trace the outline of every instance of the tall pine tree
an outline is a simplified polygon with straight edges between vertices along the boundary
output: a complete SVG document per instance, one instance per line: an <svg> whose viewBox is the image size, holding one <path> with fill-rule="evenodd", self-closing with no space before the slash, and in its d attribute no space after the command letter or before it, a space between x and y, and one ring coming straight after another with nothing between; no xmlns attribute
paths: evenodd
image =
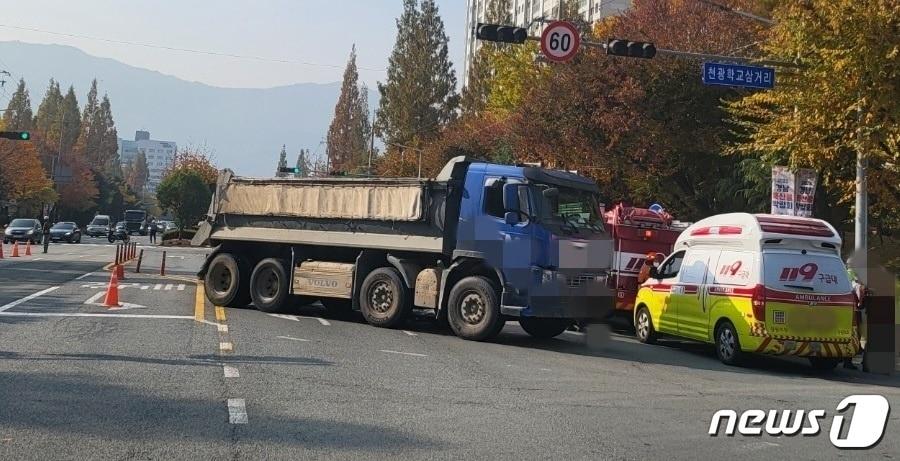
<svg viewBox="0 0 900 461"><path fill-rule="evenodd" d="M59 148L62 156L68 157L72 155L81 130L81 115L73 86L70 86L66 94L63 99L59 122L60 126L61 136Z"/></svg>
<svg viewBox="0 0 900 461"><path fill-rule="evenodd" d="M96 116L93 121L95 125L98 135L100 136L99 145L98 163L104 168L105 174L109 177L115 177L120 178L122 174L118 152L118 137L108 95L104 94Z"/></svg>
<svg viewBox="0 0 900 461"><path fill-rule="evenodd" d="M295 167L296 167L299 173L295 173L295 177L305 177L310 176L310 170L312 166L309 159L309 153L307 150L301 149L298 155Z"/></svg>
<svg viewBox="0 0 900 461"><path fill-rule="evenodd" d="M431 138L438 132L441 127L452 119L458 104L459 98L455 91L456 79L448 53L448 40L435 0L422 0L421 5L418 0L404 0L403 12L397 22L398 33L388 66L386 81L377 85L381 96L377 113L377 126L379 135L385 140L389 147L396 144L410 145Z"/></svg>
<svg viewBox="0 0 900 461"><path fill-rule="evenodd" d="M278 164L276 168L276 172L275 177L286 177L288 173L283 173L282 170L283 168L287 168L287 158L286 147L284 144L279 155L279 159Z"/></svg>
<svg viewBox="0 0 900 461"><path fill-rule="evenodd" d="M341 93L335 107L334 116L327 135L326 155L333 171L356 172L362 165L362 160L366 155L370 127L368 117L368 101L365 87L360 87L358 80L358 73L356 61L356 49L354 44L344 73Z"/></svg>
<svg viewBox="0 0 900 461"><path fill-rule="evenodd" d="M24 79L20 79L17 87L10 99L6 111L3 115L3 120L5 129L14 131L29 130L33 129L33 114L29 94Z"/></svg>

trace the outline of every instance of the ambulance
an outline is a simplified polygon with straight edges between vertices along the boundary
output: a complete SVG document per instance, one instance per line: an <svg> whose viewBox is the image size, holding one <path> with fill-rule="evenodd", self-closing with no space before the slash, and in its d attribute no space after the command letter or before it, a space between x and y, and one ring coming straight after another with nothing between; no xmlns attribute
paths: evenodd
<svg viewBox="0 0 900 461"><path fill-rule="evenodd" d="M846 268L840 257L841 240L835 229L826 222L818 219L760 214L733 213L714 216L699 221L688 227L678 238L671 254L641 287L637 295L634 322L637 337L641 342L652 343L661 335L670 335L714 344L717 356L725 364L738 365L747 354L806 356L814 368L831 369L845 357L855 356L859 350L855 310L856 302Z"/></svg>

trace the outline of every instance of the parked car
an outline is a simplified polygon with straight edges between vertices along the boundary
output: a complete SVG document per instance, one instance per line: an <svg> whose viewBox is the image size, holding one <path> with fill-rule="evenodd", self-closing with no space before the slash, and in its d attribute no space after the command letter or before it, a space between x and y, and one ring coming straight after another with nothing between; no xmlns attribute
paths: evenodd
<svg viewBox="0 0 900 461"><path fill-rule="evenodd" d="M58 222L51 227L50 232L50 239L52 242L61 241L65 241L69 243L81 243L82 231L75 222Z"/></svg>
<svg viewBox="0 0 900 461"><path fill-rule="evenodd" d="M108 235L111 225L111 218L107 215L96 215L90 223L86 227L84 233L90 237L103 237Z"/></svg>
<svg viewBox="0 0 900 461"><path fill-rule="evenodd" d="M33 245L42 241L43 235L42 226L40 221L36 219L19 218L13 219L4 231L3 243L7 243L17 241L30 241Z"/></svg>

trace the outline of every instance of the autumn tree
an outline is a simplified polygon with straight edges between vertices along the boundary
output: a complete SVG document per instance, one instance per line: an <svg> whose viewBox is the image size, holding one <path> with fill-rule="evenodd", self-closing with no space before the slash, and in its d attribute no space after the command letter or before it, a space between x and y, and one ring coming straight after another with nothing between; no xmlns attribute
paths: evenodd
<svg viewBox="0 0 900 461"><path fill-rule="evenodd" d="M370 132L368 103L365 86L359 86L356 59L356 48L354 44L344 73L341 92L335 107L334 114L327 136L326 155L333 170L349 172L355 172L362 166L363 160L366 156L369 136Z"/></svg>
<svg viewBox="0 0 900 461"><path fill-rule="evenodd" d="M729 150L764 171L774 164L813 168L818 172L824 193L817 197L816 213L838 224L847 219L855 188L855 160L858 152L868 161L868 189L870 196L870 220L877 227L900 227L896 217L900 214L900 121L900 40L900 9L893 0L810 0L802 2L780 2L774 12L775 23L761 47L763 58L794 62L801 67L779 73L778 83L773 90L749 94L728 106L743 138ZM769 181L768 176L758 175L761 188Z"/></svg>
<svg viewBox="0 0 900 461"><path fill-rule="evenodd" d="M377 85L381 96L377 113L376 130L389 146L419 144L424 140L433 139L443 126L453 118L459 99L455 91L456 79L448 53L448 39L435 0L403 0L403 12L397 22L397 37L389 60L386 81Z"/></svg>
<svg viewBox="0 0 900 461"><path fill-rule="evenodd" d="M15 91L11 96L6 110L3 114L2 120L7 130L20 131L25 131L33 129L33 116L30 98L24 79L20 79Z"/></svg>
<svg viewBox="0 0 900 461"><path fill-rule="evenodd" d="M276 168L275 177L284 177L288 174L283 172L283 169L287 168L287 158L286 145L283 145L279 155L279 160Z"/></svg>
<svg viewBox="0 0 900 461"><path fill-rule="evenodd" d="M185 170L190 170L198 173L205 183L211 188L215 185L219 172L212 160L212 154L207 146L189 146L185 148L180 148L176 154L172 166L167 169L163 174L164 178L178 171Z"/></svg>
<svg viewBox="0 0 900 461"><path fill-rule="evenodd" d="M181 232L186 227L193 227L203 216L209 206L212 194L210 186L207 181L199 171L186 168L180 168L174 170L163 178L157 189L157 195L159 207L173 214L176 224Z"/></svg>
<svg viewBox="0 0 900 461"><path fill-rule="evenodd" d="M128 170L129 175L125 178L127 183L135 193L142 194L149 178L149 169L145 152L141 149L130 163L129 161Z"/></svg>

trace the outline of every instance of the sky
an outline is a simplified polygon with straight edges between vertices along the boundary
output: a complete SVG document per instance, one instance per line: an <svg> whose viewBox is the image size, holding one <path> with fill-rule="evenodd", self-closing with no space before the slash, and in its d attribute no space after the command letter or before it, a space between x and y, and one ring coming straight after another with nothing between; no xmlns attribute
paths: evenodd
<svg viewBox="0 0 900 461"><path fill-rule="evenodd" d="M352 45L356 43L361 80L373 88L385 78L385 68L396 37L396 19L402 11L402 0L27 0L0 0L0 41L15 40L32 43L50 43L74 46L92 55L110 58L138 67L154 70L188 80L224 87L263 88L306 82L324 83L340 81ZM459 80L464 49L465 0L436 0L450 40L450 54ZM147 47L142 44L243 56L239 58Z"/></svg>

